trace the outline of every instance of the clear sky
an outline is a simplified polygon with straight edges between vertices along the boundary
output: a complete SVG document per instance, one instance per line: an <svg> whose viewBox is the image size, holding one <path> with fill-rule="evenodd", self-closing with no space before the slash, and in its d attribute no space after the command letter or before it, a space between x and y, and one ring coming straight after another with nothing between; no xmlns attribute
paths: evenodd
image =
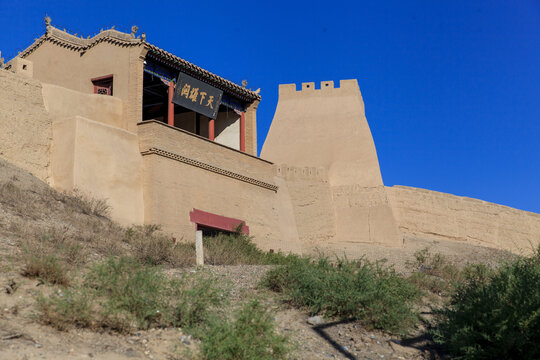
<svg viewBox="0 0 540 360"><path fill-rule="evenodd" d="M7 60L25 48L44 32L43 17L48 13L54 26L87 36L114 25L117 29L128 32L135 23L146 34L148 41L237 83L247 78L249 88L261 88L262 101L258 111L259 150L269 128L277 102L278 84L357 78L360 85L385 184L412 186L477 198L540 213L540 0L486 1L316 1L83 1L0 1L0 51Z"/></svg>

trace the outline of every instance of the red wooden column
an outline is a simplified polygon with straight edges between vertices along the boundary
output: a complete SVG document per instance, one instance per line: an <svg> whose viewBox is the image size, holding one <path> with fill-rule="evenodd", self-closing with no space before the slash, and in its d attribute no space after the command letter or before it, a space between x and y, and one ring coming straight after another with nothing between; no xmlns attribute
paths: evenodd
<svg viewBox="0 0 540 360"><path fill-rule="evenodd" d="M209 140L210 140L214 141L215 139L214 127L215 121L214 119L210 118L208 123L209 129L208 127Z"/></svg>
<svg viewBox="0 0 540 360"><path fill-rule="evenodd" d="M245 152L245 112L241 112L240 123L240 151Z"/></svg>
<svg viewBox="0 0 540 360"><path fill-rule="evenodd" d="M174 82L170 80L169 84L168 93L168 125L173 126L174 126L174 103L172 102L174 91Z"/></svg>

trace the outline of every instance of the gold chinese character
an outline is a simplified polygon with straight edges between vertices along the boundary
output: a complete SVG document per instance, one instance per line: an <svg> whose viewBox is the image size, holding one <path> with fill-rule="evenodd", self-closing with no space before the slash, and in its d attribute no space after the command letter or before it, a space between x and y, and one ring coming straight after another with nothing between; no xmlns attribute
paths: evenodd
<svg viewBox="0 0 540 360"><path fill-rule="evenodd" d="M201 97L200 104L202 105L203 102L207 94L206 92L202 91L199 93Z"/></svg>
<svg viewBox="0 0 540 360"><path fill-rule="evenodd" d="M192 88L191 91L189 98L190 100L191 98L192 102L196 102L197 100L199 89L200 88Z"/></svg>
<svg viewBox="0 0 540 360"><path fill-rule="evenodd" d="M184 97L189 98L190 88L191 88L189 84L185 84L182 89L180 96L186 96Z"/></svg>
<svg viewBox="0 0 540 360"><path fill-rule="evenodd" d="M213 105L211 104L213 104L214 96L210 95L212 96L209 96L206 106L208 106L212 109L213 109Z"/></svg>

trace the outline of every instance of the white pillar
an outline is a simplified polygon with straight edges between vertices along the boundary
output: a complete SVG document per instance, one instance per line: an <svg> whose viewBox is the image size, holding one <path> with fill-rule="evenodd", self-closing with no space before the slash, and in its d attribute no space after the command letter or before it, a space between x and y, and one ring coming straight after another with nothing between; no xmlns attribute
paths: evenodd
<svg viewBox="0 0 540 360"><path fill-rule="evenodd" d="M196 265L199 266L205 265L204 264L203 243L203 233L201 230L197 230L195 235L196 249Z"/></svg>

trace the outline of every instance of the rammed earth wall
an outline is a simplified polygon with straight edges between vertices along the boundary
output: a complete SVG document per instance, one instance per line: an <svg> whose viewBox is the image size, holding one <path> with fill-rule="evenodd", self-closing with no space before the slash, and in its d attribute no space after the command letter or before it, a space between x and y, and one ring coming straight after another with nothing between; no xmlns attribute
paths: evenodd
<svg viewBox="0 0 540 360"><path fill-rule="evenodd" d="M402 186L387 187L387 192L400 230L405 233L465 242L480 245L506 250L516 253L529 253L534 250L540 241L540 214L533 213L475 199L422 189Z"/></svg>
<svg viewBox="0 0 540 360"><path fill-rule="evenodd" d="M52 129L51 120L45 108L42 95L42 87L39 81L4 70L0 70L0 156L13 164L30 172L42 180L48 181L50 177L50 150L52 139Z"/></svg>
<svg viewBox="0 0 540 360"><path fill-rule="evenodd" d="M272 164L256 157L214 143L206 139L155 121L139 123L140 152L143 156L144 222L162 224L165 230L189 241L193 240L196 225L190 219L189 213L194 209L245 221L259 246L264 249L278 249L280 239L275 202L278 188L274 182L274 169Z"/></svg>

